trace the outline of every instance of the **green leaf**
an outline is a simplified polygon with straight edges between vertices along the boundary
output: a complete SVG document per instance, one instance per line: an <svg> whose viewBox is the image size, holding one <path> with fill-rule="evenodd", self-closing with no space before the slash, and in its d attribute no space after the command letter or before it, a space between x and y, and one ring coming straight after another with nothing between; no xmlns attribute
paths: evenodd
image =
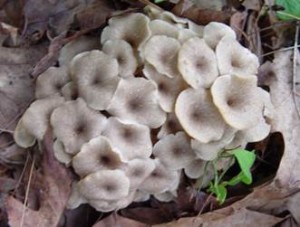
<svg viewBox="0 0 300 227"><path fill-rule="evenodd" d="M227 190L225 186L221 184L219 185L218 185L216 189L217 193L216 196L217 194L217 199L220 203L220 204L224 203L225 200L227 196Z"/></svg>
<svg viewBox="0 0 300 227"><path fill-rule="evenodd" d="M241 173L237 176L241 179L241 181L247 184L251 184L252 180L252 175L250 170L252 166L254 163L256 157L254 153L246 150L241 149L237 149L233 151L233 154L237 160L239 165L241 169Z"/></svg>
<svg viewBox="0 0 300 227"><path fill-rule="evenodd" d="M277 11L276 14L276 15L279 19L287 21L290 20L295 19L300 20L300 0L277 0L275 1L276 5L283 6L285 10L281 11Z"/></svg>
<svg viewBox="0 0 300 227"><path fill-rule="evenodd" d="M158 4L159 3L166 1L164 0L154 0L154 3Z"/></svg>

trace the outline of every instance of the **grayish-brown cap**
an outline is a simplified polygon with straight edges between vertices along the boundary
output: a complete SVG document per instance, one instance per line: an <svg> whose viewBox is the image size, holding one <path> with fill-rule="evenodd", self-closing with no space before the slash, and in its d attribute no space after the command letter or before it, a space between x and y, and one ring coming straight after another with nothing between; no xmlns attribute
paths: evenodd
<svg viewBox="0 0 300 227"><path fill-rule="evenodd" d="M132 13L128 14L119 16L111 18L108 23L109 25L103 29L101 36L101 43L104 44L108 40L113 40L115 39L124 40L127 42L136 50L138 49L140 45L144 43L150 36L149 22L149 18L143 14L139 13Z"/></svg>
<svg viewBox="0 0 300 227"><path fill-rule="evenodd" d="M79 94L78 95L78 90L76 84L72 81L70 82L69 82L62 87L61 92L64 98L69 101L70 100L75 100L77 99Z"/></svg>
<svg viewBox="0 0 300 227"><path fill-rule="evenodd" d="M162 35L155 35L157 36L152 36L145 45L144 50L144 57L146 61L147 62L154 66L156 70L160 73L165 75L171 78L178 76L179 73L177 67L177 61L178 51L180 47L180 43L176 39Z"/></svg>
<svg viewBox="0 0 300 227"><path fill-rule="evenodd" d="M118 153L113 150L111 146L110 142L107 138L103 136L99 136L90 140L90 141L84 144L83 145L79 153L74 156L72 160L72 165L76 173L81 177L83 177L91 173L101 170L109 169L111 170L116 169L121 167L122 163Z"/></svg>
<svg viewBox="0 0 300 227"><path fill-rule="evenodd" d="M101 170L94 173L88 175L84 178L79 181L78 184L80 193L88 200L118 200L123 198L129 195L130 182L128 178L123 171L117 169L115 170Z"/></svg>
<svg viewBox="0 0 300 227"><path fill-rule="evenodd" d="M98 37L86 36L81 36L76 39L68 43L60 50L59 55L58 61L60 66L64 65L68 65L71 61L73 57L80 53L96 49L100 49L99 39Z"/></svg>
<svg viewBox="0 0 300 227"><path fill-rule="evenodd" d="M195 33L196 35L197 36L201 38L203 38L204 32L204 30L205 26L199 25L192 21L189 20L187 21L188 25L188 30L189 30Z"/></svg>
<svg viewBox="0 0 300 227"><path fill-rule="evenodd" d="M184 168L184 172L188 177L192 179L196 179L204 175L205 173L205 168L206 162L200 159L195 159L194 161L189 164L189 165Z"/></svg>
<svg viewBox="0 0 300 227"><path fill-rule="evenodd" d="M70 67L71 76L73 80L78 88L79 96L83 98L91 108L98 110L104 110L109 103L117 87L120 78L118 76L118 64L116 59L114 59L101 51L93 50L94 51L86 52L82 53L73 58Z"/></svg>
<svg viewBox="0 0 300 227"><path fill-rule="evenodd" d="M177 38L179 29L173 25L165 21L159 19L155 19L150 22L149 25L151 32L151 36L160 35L164 35L168 37Z"/></svg>
<svg viewBox="0 0 300 227"><path fill-rule="evenodd" d="M196 158L194 153L190 145L190 140L184 132L179 132L175 134L177 135L173 135L171 134L166 136L161 139L154 145L153 150L153 155L164 165L169 169L178 170L183 168L193 161Z"/></svg>
<svg viewBox="0 0 300 227"><path fill-rule="evenodd" d="M206 89L202 88L197 89L189 88L181 92L176 101L175 108L175 112L178 119L181 125L187 134L203 143L207 143L213 141L221 139L225 129L225 123L217 108L215 106L212 101L212 98L210 94Z"/></svg>
<svg viewBox="0 0 300 227"><path fill-rule="evenodd" d="M118 86L116 91L107 109L108 112L124 121L143 124L148 126L152 128L156 128L160 126L165 122L166 118L166 114L160 107L158 103L157 90L155 85L150 81L143 78L128 78L126 79L121 79Z"/></svg>
<svg viewBox="0 0 300 227"><path fill-rule="evenodd" d="M228 26L222 23L216 22L211 22L205 26L204 29L203 33L203 37L206 43L213 49L215 49L219 42L223 37L227 36L233 39L236 39L236 35L234 31Z"/></svg>
<svg viewBox="0 0 300 227"><path fill-rule="evenodd" d="M61 89L64 85L70 81L70 78L67 71L67 67L51 67L46 70L46 71L39 75L39 76L36 81L35 97L38 99L45 98L55 94L61 94Z"/></svg>
<svg viewBox="0 0 300 227"><path fill-rule="evenodd" d="M65 152L64 146L63 143L56 139L53 144L53 148L54 156L58 161L66 165L67 167L70 166L72 159L72 155L69 154Z"/></svg>
<svg viewBox="0 0 300 227"><path fill-rule="evenodd" d="M54 134L63 144L65 149L65 152L74 155L80 151L82 145L87 142L91 139L100 135L104 128L106 122L106 118L102 114L95 111L89 108L85 102L79 97L76 101L68 101L59 107L54 110L52 114L50 119Z"/></svg>
<svg viewBox="0 0 300 227"><path fill-rule="evenodd" d="M17 144L22 147L26 148L32 146L36 140L34 139L42 140L49 126L49 119L51 114L53 110L64 102L64 98L59 96L53 96L46 98L37 100L33 102L25 112L20 120L14 132L14 138Z"/></svg>
<svg viewBox="0 0 300 227"><path fill-rule="evenodd" d="M104 44L102 48L102 51L113 58L117 60L119 67L119 76L125 78L134 76L133 75L137 68L137 64L138 64L133 50L130 44L123 40L107 40Z"/></svg>
<svg viewBox="0 0 300 227"><path fill-rule="evenodd" d="M165 202L169 202L175 199L176 197L176 192L166 191L167 192L159 193L154 194L154 196L158 201Z"/></svg>
<svg viewBox="0 0 300 227"><path fill-rule="evenodd" d="M197 37L194 37L185 42L180 49L178 55L178 68L184 80L191 86L196 89L202 87L209 88L218 75L218 71L216 57L214 52L204 41L204 40Z"/></svg>
<svg viewBox="0 0 300 227"><path fill-rule="evenodd" d="M102 134L109 139L112 146L116 152L118 152L122 160L125 161L131 160L137 158L146 158L150 157L152 150L152 144L150 135L150 131L149 127L141 124L133 123L128 123L120 121L119 119L114 117L110 117L107 121L106 127Z"/></svg>
<svg viewBox="0 0 300 227"><path fill-rule="evenodd" d="M129 178L130 182L130 189L137 189L143 182L151 173L154 169L155 168L155 164L153 159L148 158L146 159L134 159L128 162L127 161L127 166L125 166L124 170L127 177Z"/></svg>
<svg viewBox="0 0 300 227"><path fill-rule="evenodd" d="M243 77L225 75L217 78L211 88L211 92L213 97L213 101L215 105L216 105L227 124L236 129L241 130L247 129L255 126L259 121L262 115L263 111L263 101L260 95L259 89L256 85L257 81L257 77L253 76Z"/></svg>
<svg viewBox="0 0 300 227"><path fill-rule="evenodd" d="M216 54L218 65L219 71L221 75L229 74L230 75L247 76L255 74L258 72L259 62L257 56L248 49L242 46L238 41L231 37L226 36L221 39L216 48Z"/></svg>
<svg viewBox="0 0 300 227"><path fill-rule="evenodd" d="M191 38L198 37L198 34L191 30L186 28L182 28L180 29L179 29L178 33L177 40L182 44L189 40Z"/></svg>
<svg viewBox="0 0 300 227"><path fill-rule="evenodd" d="M246 141L249 142L257 142L262 140L268 136L270 132L271 128L271 125L267 124L264 118L265 117L261 117L259 121L254 127L247 129L243 131L242 132Z"/></svg>
<svg viewBox="0 0 300 227"><path fill-rule="evenodd" d="M133 201L136 202L142 202L146 201L150 199L150 194L146 192L142 191L138 189L137 188L134 199Z"/></svg>
<svg viewBox="0 0 300 227"><path fill-rule="evenodd" d="M234 138L237 131L237 130L227 126L221 139L217 141L213 141L208 143L202 143L197 140L193 139L191 141L191 147L194 151L197 157L203 160L208 160L206 161L214 160L223 149L224 151L225 146L231 142Z"/></svg>
<svg viewBox="0 0 300 227"><path fill-rule="evenodd" d="M166 191L171 190L175 190L178 186L180 177L180 173L178 171L169 169L165 167L162 163L159 162L159 160L155 160L155 168L152 172L140 186L139 189L152 194L165 192Z"/></svg>
<svg viewBox="0 0 300 227"><path fill-rule="evenodd" d="M183 131L183 130L174 112L173 113L169 113L167 114L167 118L165 122L160 129L157 135L157 138L160 139L170 134L174 134L179 131Z"/></svg>
<svg viewBox="0 0 300 227"><path fill-rule="evenodd" d="M180 76L178 76L171 78L167 77L167 76L160 73L151 65L146 63L144 66L143 72L146 78L147 78L155 83L158 91L158 101L162 109L166 112L172 112L174 111L175 101L179 93L187 86Z"/></svg>
<svg viewBox="0 0 300 227"><path fill-rule="evenodd" d="M87 201L81 194L78 187L78 183L73 181L71 189L71 193L66 205L67 209L74 209L78 207L82 204L87 203Z"/></svg>

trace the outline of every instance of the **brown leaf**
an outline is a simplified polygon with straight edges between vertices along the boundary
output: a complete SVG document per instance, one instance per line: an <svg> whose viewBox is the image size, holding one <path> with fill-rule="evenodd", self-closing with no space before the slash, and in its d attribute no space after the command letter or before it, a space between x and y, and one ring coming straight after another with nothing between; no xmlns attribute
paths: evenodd
<svg viewBox="0 0 300 227"><path fill-rule="evenodd" d="M150 227L150 225L144 224L140 222L130 219L123 217L114 213L96 223L93 227L110 227L114 226L127 227Z"/></svg>
<svg viewBox="0 0 300 227"><path fill-rule="evenodd" d="M30 208L25 209L25 214L23 214L23 204L10 195L6 202L6 207L8 215L9 223L12 226L19 226L22 219L22 215L24 215L24 222L23 226L26 227L38 226L41 227L56 227L58 224L64 211L67 200L69 196L71 184L71 178L68 173L66 168L59 163L54 157L52 148L53 144L52 139L52 135L47 134L45 137L43 145L44 145L44 152L42 166L43 172L42 185L45 187L40 189L40 209L36 211L29 209Z"/></svg>
<svg viewBox="0 0 300 227"><path fill-rule="evenodd" d="M18 119L20 117L24 110L33 99L33 82L30 77L29 72L34 64L38 61L40 57L44 55L46 51L45 44L39 44L41 45L34 46L30 48L12 48L0 47L0 101L0 126L1 130L7 131L11 131L14 129Z"/></svg>

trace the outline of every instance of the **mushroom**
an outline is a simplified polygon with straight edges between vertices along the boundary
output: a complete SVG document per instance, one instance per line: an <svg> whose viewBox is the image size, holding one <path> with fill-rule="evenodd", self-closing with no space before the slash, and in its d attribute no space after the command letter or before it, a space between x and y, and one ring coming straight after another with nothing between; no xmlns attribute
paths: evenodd
<svg viewBox="0 0 300 227"><path fill-rule="evenodd" d="M149 24L149 25L151 32L151 36L160 35L162 35L173 38L177 38L178 34L178 28L177 28L173 25L167 22L162 20L156 19L157 20L152 20Z"/></svg>
<svg viewBox="0 0 300 227"><path fill-rule="evenodd" d="M46 70L46 71L39 75L39 76L36 81L36 86L35 95L36 99L40 99L45 98L52 95L61 93L61 89L64 85L70 81L69 75L68 75L66 67L51 67Z"/></svg>
<svg viewBox="0 0 300 227"><path fill-rule="evenodd" d="M177 57L178 51L180 47L180 43L176 39L162 35L157 35L152 37L151 37L145 45L144 50L144 55L145 61L153 65L158 72L167 76L171 78L178 76L179 73L177 67Z"/></svg>
<svg viewBox="0 0 300 227"><path fill-rule="evenodd" d="M139 13L131 13L133 14L128 14L115 17L112 17L108 22L109 25L103 29L101 36L101 43L104 44L108 40L113 40L117 39L120 40L124 40L132 46L136 50L138 50L139 46L145 42L149 38L150 34L149 23L149 18L143 14Z"/></svg>
<svg viewBox="0 0 300 227"><path fill-rule="evenodd" d="M257 142L262 140L268 136L270 132L271 128L271 125L267 124L264 118L265 117L261 117L258 123L254 127L241 131L242 135L243 133L244 139L248 142Z"/></svg>
<svg viewBox="0 0 300 227"><path fill-rule="evenodd" d="M58 59L59 63L60 66L67 65L71 62L72 58L78 54L83 52L92 50L97 49L99 49L100 46L98 37L85 36L81 36L68 43L60 50Z"/></svg>
<svg viewBox="0 0 300 227"><path fill-rule="evenodd" d="M81 194L79 190L78 183L79 182L73 182L71 188L71 193L68 200L66 205L67 209L74 209L78 207L82 204L87 203L87 201Z"/></svg>
<svg viewBox="0 0 300 227"><path fill-rule="evenodd" d="M203 181L201 185L204 186L212 179L213 179L214 174L213 170L212 165L209 165L209 162L204 161L200 159L195 159L194 161L184 168L184 172L186 175L187 176L192 179L198 179Z"/></svg>
<svg viewBox="0 0 300 227"><path fill-rule="evenodd" d="M140 186L139 189L148 193L153 194L158 193L162 193L166 191L173 190L177 189L179 183L180 175L178 171L169 169L164 166L159 160L155 160L155 168L151 173L143 182Z"/></svg>
<svg viewBox="0 0 300 227"><path fill-rule="evenodd" d="M118 86L116 91L107 109L110 114L119 118L124 121L135 123L143 124L148 126L152 128L156 128L160 126L165 122L166 116L165 112L161 109L158 103L157 96L157 91L155 85L150 81L143 78L129 78L125 79L121 79Z"/></svg>
<svg viewBox="0 0 300 227"><path fill-rule="evenodd" d="M226 127L223 135L221 139L216 141L212 141L208 143L201 143L200 141L193 139L191 141L191 147L194 151L197 157L203 160L209 161L212 160L216 159L218 155L224 148L227 145L233 140L237 131L237 130L234 129L228 126L229 127Z"/></svg>
<svg viewBox="0 0 300 227"><path fill-rule="evenodd" d="M53 153L55 158L60 162L66 165L67 167L70 166L72 159L72 155L69 154L65 152L64 146L63 143L56 139L53 144Z"/></svg>
<svg viewBox="0 0 300 227"><path fill-rule="evenodd" d="M195 139L196 139L203 143L207 143L213 141L221 139L225 129L225 123L217 108L215 106L212 101L212 98L210 94L206 89L202 88L197 89L189 88L180 93L176 101L175 108L175 113L181 125L188 135Z"/></svg>
<svg viewBox="0 0 300 227"><path fill-rule="evenodd" d="M121 160L126 161L131 160L137 158L146 158L150 157L152 150L152 144L150 134L150 129L146 126L141 124L133 123L126 123L121 121L117 118L111 116L107 121L106 127L102 134L110 140L111 144L115 151L119 153Z"/></svg>
<svg viewBox="0 0 300 227"><path fill-rule="evenodd" d="M133 202L142 202L146 201L150 199L150 194L146 192L142 191L138 189L137 188Z"/></svg>
<svg viewBox="0 0 300 227"><path fill-rule="evenodd" d="M211 48L204 42L204 40L197 37L194 37L185 42L180 49L178 55L178 68L184 80L192 87L196 89L200 87L209 88L218 75L218 71L216 58L215 54Z"/></svg>
<svg viewBox="0 0 300 227"><path fill-rule="evenodd" d="M76 101L68 101L53 111L50 121L53 129L53 131L58 140L59 140L63 143L66 153L74 155L80 151L82 145L87 142L91 139L100 135L104 128L106 122L106 118L102 114L95 111L89 108L85 102L79 97Z"/></svg>
<svg viewBox="0 0 300 227"><path fill-rule="evenodd" d="M167 118L165 122L160 129L157 135L157 138L160 139L170 134L174 134L179 131L183 131L183 130L175 114L172 112L167 114Z"/></svg>
<svg viewBox="0 0 300 227"><path fill-rule="evenodd" d="M165 75L159 73L153 66L149 64L145 64L143 71L145 77L154 82L157 88L158 92L158 101L162 109L166 112L173 112L176 98L181 91L187 86L180 76L175 76L177 77L170 78Z"/></svg>
<svg viewBox="0 0 300 227"><path fill-rule="evenodd" d="M179 170L183 168L193 161L195 159L195 155L192 149L191 150L190 142L188 138L184 132L179 132L175 134L177 135L173 135L171 134L166 136L161 139L154 145L153 150L153 155L164 165L169 169L175 170Z"/></svg>
<svg viewBox="0 0 300 227"><path fill-rule="evenodd" d="M177 197L177 194L175 190L175 192L167 191L166 192L160 193L158 193L154 194L154 196L158 201L163 202L169 202L173 200Z"/></svg>
<svg viewBox="0 0 300 227"><path fill-rule="evenodd" d="M215 49L221 39L226 36L227 37L229 37L233 39L236 39L236 33L228 26L222 23L216 22L211 22L205 26L203 32L203 37L206 43L213 49Z"/></svg>
<svg viewBox="0 0 300 227"><path fill-rule="evenodd" d="M114 59L102 52L97 50L82 53L74 57L70 65L71 76L73 80L78 88L79 96L83 98L88 104L92 108L98 110L104 110L109 103L117 87L119 81L118 72L118 64L116 59Z"/></svg>
<svg viewBox="0 0 300 227"><path fill-rule="evenodd" d="M146 159L134 159L129 161L124 169L126 176L129 178L130 182L130 189L137 189L143 182L151 173L154 169L155 168L155 164L153 159L148 158Z"/></svg>
<svg viewBox="0 0 300 227"><path fill-rule="evenodd" d="M216 50L216 54L218 65L219 71L222 76L227 74L231 75L246 76L256 74L258 71L259 62L257 56L251 53L249 49L243 47L238 41L233 38L229 36L224 36L217 45Z"/></svg>
<svg viewBox="0 0 300 227"><path fill-rule="evenodd" d="M118 200L123 198L129 195L129 190L130 182L128 178L123 171L117 169L115 170L101 170L88 175L82 179L78 183L79 191L88 201L95 200Z"/></svg>
<svg viewBox="0 0 300 227"><path fill-rule="evenodd" d="M78 90L76 84L72 81L70 82L69 82L62 87L61 92L63 96L65 99L66 100L75 100L77 99L79 95L78 94Z"/></svg>
<svg viewBox="0 0 300 227"><path fill-rule="evenodd" d="M263 101L260 96L260 92L257 86L256 87L257 77L255 76L242 77L225 75L217 78L211 88L212 95L214 104L216 105L227 124L236 129L240 130L244 130L255 126L259 121L263 112Z"/></svg>
<svg viewBox="0 0 300 227"><path fill-rule="evenodd" d="M91 173L95 172L99 170L104 170L108 169L113 170L121 167L122 162L117 152L112 149L110 142L106 137L102 136L97 137L92 139L88 142L83 145L79 153L74 156L72 160L72 165L75 171L79 176L83 177Z"/></svg>
<svg viewBox="0 0 300 227"><path fill-rule="evenodd" d="M113 58L117 60L119 67L119 76L123 77L124 78L128 77L132 77L137 67L137 61L132 48L129 43L123 40L107 40L104 44L102 48L102 51Z"/></svg>
<svg viewBox="0 0 300 227"><path fill-rule="evenodd" d="M53 110L64 102L63 98L59 96L50 97L34 101L25 112L19 122L14 132L14 139L19 146L26 148L31 146L35 143L35 139L42 140L49 126L49 119L51 114Z"/></svg>

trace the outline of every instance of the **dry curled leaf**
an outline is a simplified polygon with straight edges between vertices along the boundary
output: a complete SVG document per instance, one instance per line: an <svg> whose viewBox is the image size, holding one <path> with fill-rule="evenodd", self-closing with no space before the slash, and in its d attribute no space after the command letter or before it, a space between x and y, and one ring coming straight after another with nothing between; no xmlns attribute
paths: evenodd
<svg viewBox="0 0 300 227"><path fill-rule="evenodd" d="M47 134L45 137L43 145L44 145L42 166L43 174L42 182L40 182L43 186L40 190L40 208L36 211L29 208L24 209L23 203L17 200L13 197L9 196L6 201L6 209L8 214L8 218L10 226L19 226L21 221L24 220L23 227L30 227L34 226L45 227L56 227L60 221L66 205L69 196L71 185L71 178L68 173L66 168L57 161L54 156L52 148L53 144L52 139L52 135Z"/></svg>
<svg viewBox="0 0 300 227"><path fill-rule="evenodd" d="M150 225L144 224L140 222L129 219L113 213L107 217L96 223L93 227L110 227L114 226L127 227L150 227Z"/></svg>

